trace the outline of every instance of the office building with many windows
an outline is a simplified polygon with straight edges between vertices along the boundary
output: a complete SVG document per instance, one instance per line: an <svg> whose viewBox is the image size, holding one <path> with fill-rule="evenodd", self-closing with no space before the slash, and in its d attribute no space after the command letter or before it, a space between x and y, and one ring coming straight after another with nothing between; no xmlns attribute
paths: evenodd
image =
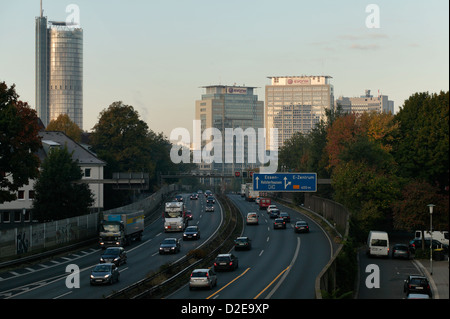
<svg viewBox="0 0 450 319"><path fill-rule="evenodd" d="M342 96L336 99L335 105L336 109L340 105L342 112L347 113L353 113L360 114L364 112L389 113L394 114L394 101L389 100L388 96L380 94L379 92L377 96L370 95L371 90L366 90L365 95L358 97L344 97Z"/></svg>
<svg viewBox="0 0 450 319"><path fill-rule="evenodd" d="M36 92L36 109L39 117L46 127L51 120L55 119L61 114L68 114L72 121L76 123L83 130L83 31L79 26L64 22L47 21L47 17L44 17L41 8L41 15L36 18L36 50L35 54L36 70L35 86Z"/></svg>
<svg viewBox="0 0 450 319"><path fill-rule="evenodd" d="M266 146L267 149L273 149L275 143L271 139L269 132L271 128L278 129L278 147L280 147L297 132L304 134L309 133L320 120L325 119L325 110L333 108L334 102L334 90L333 86L330 82L331 76L275 76L269 77L271 84L265 86L265 112Z"/></svg>
<svg viewBox="0 0 450 319"><path fill-rule="evenodd" d="M205 93L201 95L201 100L196 100L195 115L195 119L200 121L202 135L207 128L214 128L221 133L221 137L222 155L221 162L205 163L200 164L200 169L207 170L224 174L231 174L236 171L241 171L250 170L259 166L257 155L255 163L249 153L257 149L259 141L258 128L263 129L264 125L264 101L259 101L255 91L256 87L240 86L212 85L203 87ZM230 139L226 140L226 129L232 129L234 133L238 129L242 129L244 136L243 150L236 147L238 137L234 137L232 141ZM209 136L202 140L201 148L204 149L205 145L210 141ZM227 153L232 158L231 162L226 160ZM253 132L256 134L250 136L244 134ZM219 151L214 148L214 152ZM239 159L243 157L243 162Z"/></svg>

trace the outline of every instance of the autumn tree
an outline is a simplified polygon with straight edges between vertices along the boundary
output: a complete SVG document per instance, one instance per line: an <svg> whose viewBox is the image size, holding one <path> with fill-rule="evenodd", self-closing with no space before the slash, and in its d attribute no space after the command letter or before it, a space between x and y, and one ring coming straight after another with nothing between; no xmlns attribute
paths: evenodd
<svg viewBox="0 0 450 319"><path fill-rule="evenodd" d="M72 121L68 115L69 114L61 114L57 117L58 118L51 121L50 122L46 127L46 131L59 131L63 132L74 141L79 142L81 141L82 131L82 130L76 123Z"/></svg>
<svg viewBox="0 0 450 319"><path fill-rule="evenodd" d="M17 190L24 185L29 183L29 179L37 178L39 171L39 159L36 153L42 145L38 134L39 130L38 119L36 111L30 108L27 103L19 100L19 96L15 90L15 84L8 88L5 82L0 82L0 203L15 200Z"/></svg>

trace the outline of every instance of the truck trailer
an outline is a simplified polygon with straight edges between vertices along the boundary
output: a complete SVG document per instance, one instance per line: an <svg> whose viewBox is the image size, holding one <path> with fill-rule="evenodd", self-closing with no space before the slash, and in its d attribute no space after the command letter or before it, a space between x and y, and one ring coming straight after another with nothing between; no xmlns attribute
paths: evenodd
<svg viewBox="0 0 450 319"><path fill-rule="evenodd" d="M114 213L104 213L100 226L99 241L100 247L104 248L114 246L125 246L130 244L132 240L136 240L140 241L142 239L142 235L144 228L144 214L142 210L138 211L134 211Z"/></svg>

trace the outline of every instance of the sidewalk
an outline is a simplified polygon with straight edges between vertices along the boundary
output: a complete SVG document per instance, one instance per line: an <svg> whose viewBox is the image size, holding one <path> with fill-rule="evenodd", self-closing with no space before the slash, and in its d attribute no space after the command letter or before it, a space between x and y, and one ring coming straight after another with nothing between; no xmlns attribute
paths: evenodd
<svg viewBox="0 0 450 319"><path fill-rule="evenodd" d="M430 273L430 260L426 260L422 259L423 260L413 260L419 267L427 277L429 279L434 299L449 299L449 263L448 259L443 261L432 261L432 276Z"/></svg>

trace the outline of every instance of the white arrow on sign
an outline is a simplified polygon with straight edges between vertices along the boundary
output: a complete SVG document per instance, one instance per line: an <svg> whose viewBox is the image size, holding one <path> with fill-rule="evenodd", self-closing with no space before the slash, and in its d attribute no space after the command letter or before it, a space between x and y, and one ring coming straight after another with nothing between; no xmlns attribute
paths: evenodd
<svg viewBox="0 0 450 319"><path fill-rule="evenodd" d="M256 189L260 188L259 187L259 183L258 185L259 179L259 177L254 178L256 179Z"/></svg>
<svg viewBox="0 0 450 319"><path fill-rule="evenodd" d="M292 183L290 181L287 183L286 184L287 178L288 177L284 177L284 187L286 190L287 186L288 186Z"/></svg>

